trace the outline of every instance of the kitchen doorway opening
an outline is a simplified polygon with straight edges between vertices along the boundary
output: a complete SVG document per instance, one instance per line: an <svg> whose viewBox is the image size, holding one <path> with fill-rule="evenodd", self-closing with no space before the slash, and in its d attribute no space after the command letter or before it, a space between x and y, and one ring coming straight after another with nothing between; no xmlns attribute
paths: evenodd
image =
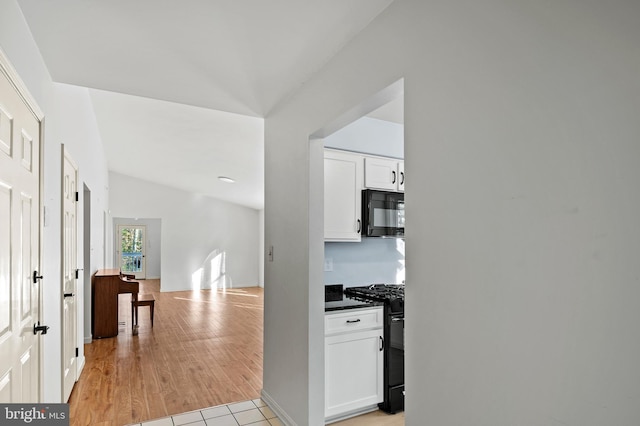
<svg viewBox="0 0 640 426"><path fill-rule="evenodd" d="M392 157L401 161L402 182L404 186L404 79L400 79L368 98L310 136L309 163L310 180L309 185L309 223L325 223L325 201L327 197L325 185L325 149L375 156ZM324 285L342 283L345 287L376 283L376 278L380 273L388 284L405 284L405 249L404 238L388 240L362 237L357 215L361 213L359 207L351 209L357 216L352 220L356 235L346 234L350 229L343 230L344 241L327 241L323 227L309 227L309 293L315 297L323 297ZM325 370L325 357L315 353L309 357L310 370L318 373L309 379L310 392L325 395L326 383L324 379L330 373ZM310 329L324 336L324 312L311 312L314 319L310 324ZM381 262L371 262L371 253L383 249L386 258ZM394 424L404 424L404 412L387 418ZM355 182L355 199L364 188L363 182ZM354 274L354 265L361 268L361 273ZM361 168L354 173L364 173L364 160ZM373 271L383 263L384 270ZM378 415L378 412L363 415ZM361 257L362 263L356 260Z"/></svg>

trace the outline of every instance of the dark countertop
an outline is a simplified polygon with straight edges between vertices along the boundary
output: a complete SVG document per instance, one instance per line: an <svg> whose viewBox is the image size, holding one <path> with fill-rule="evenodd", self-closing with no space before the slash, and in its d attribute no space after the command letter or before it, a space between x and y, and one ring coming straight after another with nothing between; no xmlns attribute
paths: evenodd
<svg viewBox="0 0 640 426"><path fill-rule="evenodd" d="M342 310L362 308L373 307L382 305L382 303L371 301L362 301L347 297L343 295L342 299L339 300L325 301L325 312Z"/></svg>

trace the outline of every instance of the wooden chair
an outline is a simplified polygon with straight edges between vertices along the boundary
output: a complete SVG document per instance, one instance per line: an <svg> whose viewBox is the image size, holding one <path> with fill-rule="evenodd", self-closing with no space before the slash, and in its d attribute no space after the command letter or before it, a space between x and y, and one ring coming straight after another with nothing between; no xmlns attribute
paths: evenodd
<svg viewBox="0 0 640 426"><path fill-rule="evenodd" d="M154 317L155 297L151 294L143 294L139 295L136 293L132 295L131 303L132 321L132 325L133 335L138 335L138 321L139 317L138 312L138 308L142 306L149 306L150 310L150 314L151 324L153 328ZM120 275L125 280L135 280L135 274L126 274L121 272Z"/></svg>
<svg viewBox="0 0 640 426"><path fill-rule="evenodd" d="M150 312L151 325L153 328L154 316L154 311L155 299L152 294L139 294L136 301L133 297L131 303L131 308L133 324L137 327L138 325L138 308L142 306L149 306Z"/></svg>

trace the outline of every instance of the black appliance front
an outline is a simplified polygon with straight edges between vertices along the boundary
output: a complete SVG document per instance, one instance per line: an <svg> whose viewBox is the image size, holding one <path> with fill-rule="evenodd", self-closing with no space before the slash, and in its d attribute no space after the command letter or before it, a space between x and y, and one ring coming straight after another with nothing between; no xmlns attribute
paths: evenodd
<svg viewBox="0 0 640 426"><path fill-rule="evenodd" d="M385 337L384 372L384 398L383 402L379 404L379 408L386 412L394 414L404 410L404 312L393 312L388 305L385 308L385 324L384 331Z"/></svg>
<svg viewBox="0 0 640 426"><path fill-rule="evenodd" d="M362 191L362 207L363 235L370 237L404 237L405 216L404 213L404 193L375 190L368 189Z"/></svg>
<svg viewBox="0 0 640 426"><path fill-rule="evenodd" d="M330 284L325 286L325 302L338 301L343 300L343 284Z"/></svg>

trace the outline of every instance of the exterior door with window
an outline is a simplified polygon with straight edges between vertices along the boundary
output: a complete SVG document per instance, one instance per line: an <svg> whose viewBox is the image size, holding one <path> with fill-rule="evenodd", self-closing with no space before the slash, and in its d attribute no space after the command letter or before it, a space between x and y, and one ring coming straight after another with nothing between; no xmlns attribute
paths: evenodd
<svg viewBox="0 0 640 426"><path fill-rule="evenodd" d="M142 225L118 225L117 230L118 236L117 240L118 244L116 251L119 267L122 273L135 275L136 279L146 279L146 259L145 255L146 237L146 226Z"/></svg>

